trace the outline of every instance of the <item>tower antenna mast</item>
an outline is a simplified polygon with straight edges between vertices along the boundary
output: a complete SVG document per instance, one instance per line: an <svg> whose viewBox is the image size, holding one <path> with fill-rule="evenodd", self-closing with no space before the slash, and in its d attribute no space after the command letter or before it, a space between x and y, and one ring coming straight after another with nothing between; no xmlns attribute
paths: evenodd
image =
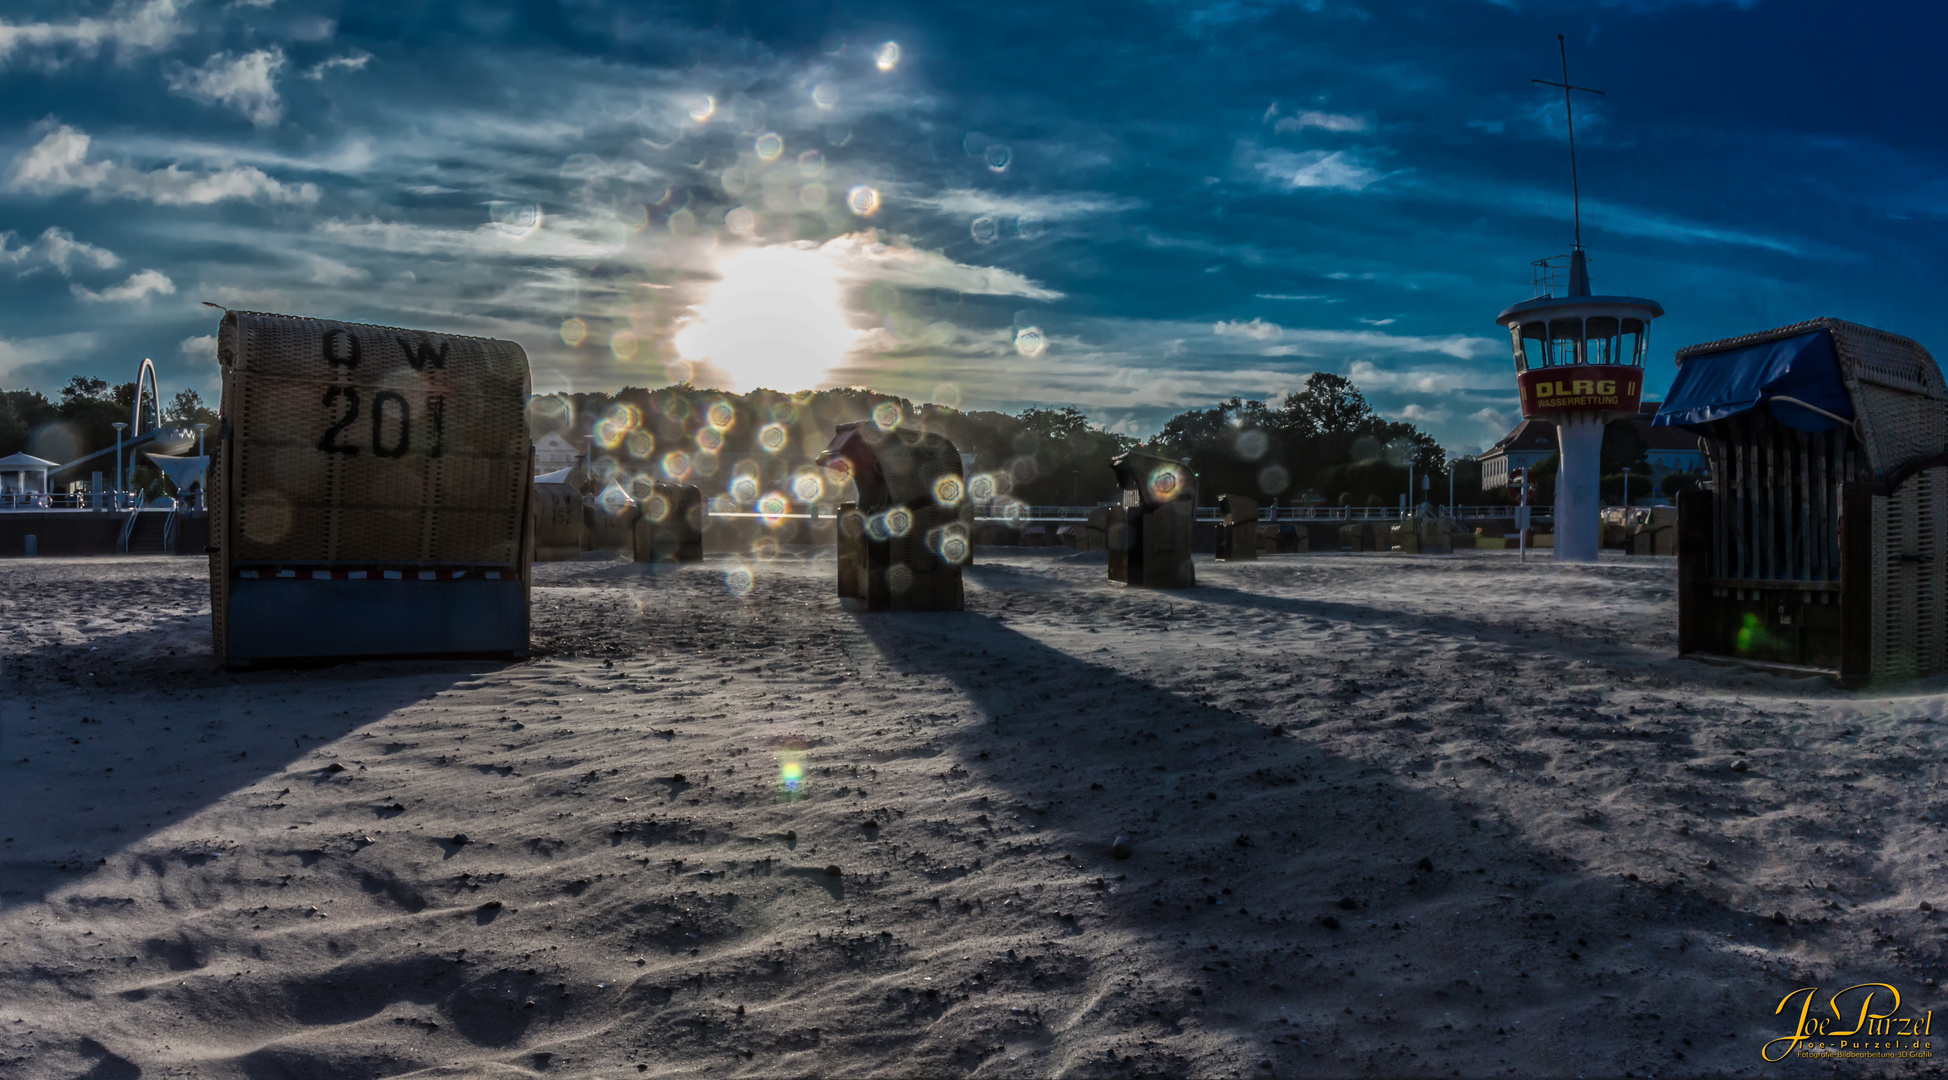
<svg viewBox="0 0 1948 1080"><path fill-rule="evenodd" d="M1582 247L1580 237L1580 198L1575 151L1573 123L1573 111L1570 92L1574 90L1605 96L1604 91L1570 85L1563 34L1558 34L1563 76L1561 83L1532 78L1533 83L1558 87L1564 90L1566 120L1572 171L1572 195L1574 211L1575 248L1580 251Z"/></svg>

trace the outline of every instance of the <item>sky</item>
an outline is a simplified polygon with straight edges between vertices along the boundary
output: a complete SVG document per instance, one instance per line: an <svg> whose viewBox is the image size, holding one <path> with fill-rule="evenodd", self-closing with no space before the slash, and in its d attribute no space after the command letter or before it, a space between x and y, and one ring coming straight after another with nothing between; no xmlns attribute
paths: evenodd
<svg viewBox="0 0 1948 1080"><path fill-rule="evenodd" d="M1107 428L1145 437L1176 413L1238 396L1276 400L1319 370L1349 376L1384 416L1415 422L1458 453L1491 445L1518 417L1508 341L1494 315L1533 294L1530 261L1570 250L1572 205L1562 94L1530 79L1560 79L1563 33L1575 95L1583 228L1595 290L1660 300L1647 391L1668 386L1677 347L1826 315L1854 319L1948 348L1948 313L1937 297L1948 253L1948 155L1939 110L1948 81L1934 51L1948 24L1943 6L1786 0L1209 0L1111 3L617 2L13 1L0 14L0 387L56 391L75 373L125 381L153 357L165 398L184 386L216 398L215 305L509 338L528 351L538 393L690 382L739 390L860 386L967 409L1074 405Z"/></svg>

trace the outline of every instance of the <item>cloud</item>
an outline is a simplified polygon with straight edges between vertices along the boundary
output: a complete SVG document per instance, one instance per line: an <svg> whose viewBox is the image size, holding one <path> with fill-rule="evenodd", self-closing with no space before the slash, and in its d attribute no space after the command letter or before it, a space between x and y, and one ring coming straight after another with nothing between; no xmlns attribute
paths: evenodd
<svg viewBox="0 0 1948 1080"><path fill-rule="evenodd" d="M1254 293L1255 298L1260 299L1286 301L1310 301L1329 300L1328 296L1321 294L1288 294L1266 293Z"/></svg>
<svg viewBox="0 0 1948 1080"><path fill-rule="evenodd" d="M204 361L215 362L218 344L216 335L199 335L184 338L179 344L178 351L184 358L194 361Z"/></svg>
<svg viewBox="0 0 1948 1080"><path fill-rule="evenodd" d="M1491 371L1473 367L1383 367L1370 360L1360 359L1352 361L1347 376L1364 390L1397 390L1425 394L1444 394L1462 391L1509 391L1513 384L1512 372ZM1438 351L1463 359L1482 354L1436 348L1412 347L1398 350L1404 352ZM1464 342L1478 342L1492 350L1496 343L1480 339L1463 339ZM1406 342L1431 342L1448 340L1400 338L1395 340ZM1507 349L1505 340L1499 347Z"/></svg>
<svg viewBox="0 0 1948 1080"><path fill-rule="evenodd" d="M1317 128L1334 132L1357 132L1366 130L1370 124L1365 117L1310 111L1291 116L1279 118L1274 125L1274 130L1280 132L1298 131L1308 128Z"/></svg>
<svg viewBox="0 0 1948 1080"><path fill-rule="evenodd" d="M170 295L176 291L175 283L165 274L155 269L145 269L132 275L123 283L98 292L77 284L70 287L77 298L89 303L139 301L152 294Z"/></svg>
<svg viewBox="0 0 1948 1080"><path fill-rule="evenodd" d="M144 4L117 3L106 18L84 17L68 23L16 23L0 21L0 64L17 54L38 60L41 66L58 69L70 57L92 57L106 46L113 46L124 60L141 53L161 50L188 29L178 17L178 0L152 0Z"/></svg>
<svg viewBox="0 0 1948 1080"><path fill-rule="evenodd" d="M76 240L67 230L50 226L35 241L17 248L11 246L14 233L0 233L0 263L9 263L29 273L43 265L52 267L65 277L70 276L77 265L91 266L98 269L112 269L121 265L123 260L112 251Z"/></svg>
<svg viewBox="0 0 1948 1080"><path fill-rule="evenodd" d="M358 71L363 69L373 57L362 50L357 50L352 53L326 59L302 72L301 77L313 81L322 80L327 73L334 69L341 68L351 71Z"/></svg>
<svg viewBox="0 0 1948 1080"><path fill-rule="evenodd" d="M276 125L282 114L282 104L274 85L274 77L286 61L281 49L257 49L238 57L226 52L211 56L201 68L181 68L169 75L167 81L173 92L204 104L228 106L237 110L259 127Z"/></svg>
<svg viewBox="0 0 1948 1080"><path fill-rule="evenodd" d="M1361 191L1381 178L1381 174L1364 164L1358 156L1349 151L1313 151L1295 152L1275 149L1264 152L1252 165L1270 178L1291 188L1308 189L1333 189Z"/></svg>
<svg viewBox="0 0 1948 1080"><path fill-rule="evenodd" d="M1468 419L1476 421L1492 430L1496 439L1506 433L1514 426L1508 415L1491 407L1485 407L1469 414Z"/></svg>
<svg viewBox="0 0 1948 1080"><path fill-rule="evenodd" d="M1218 321L1214 327L1214 332L1220 336L1240 336L1259 341L1277 341L1282 335L1282 329L1276 324L1268 322L1260 318L1254 318L1248 322L1242 321Z"/></svg>
<svg viewBox="0 0 1948 1080"><path fill-rule="evenodd" d="M14 340L0 338L0 378L12 378L22 368L40 365L52 365L88 355L98 347L98 336L92 332L71 332L62 334Z"/></svg>
<svg viewBox="0 0 1948 1080"><path fill-rule="evenodd" d="M1063 294L1015 272L999 268L969 265L958 262L941 253L917 248L902 240L885 241L871 231L838 236L818 246L840 274L857 282L883 282L913 289L934 289L978 295L1009 296L1046 301L1061 299Z"/></svg>
<svg viewBox="0 0 1948 1080"><path fill-rule="evenodd" d="M121 162L89 159L91 135L65 124L52 127L40 142L17 159L12 185L16 190L47 195L81 189L96 198L125 198L165 205L203 205L233 199L301 204L316 202L319 190L311 183L285 184L252 166L225 166L209 171L184 170L175 162L162 169L146 172Z"/></svg>
<svg viewBox="0 0 1948 1080"><path fill-rule="evenodd" d="M914 205L953 215L968 216L988 215L1030 218L1052 222L1139 209L1146 205L1141 199L1090 192L1019 196L965 189L952 189L935 196L904 199Z"/></svg>

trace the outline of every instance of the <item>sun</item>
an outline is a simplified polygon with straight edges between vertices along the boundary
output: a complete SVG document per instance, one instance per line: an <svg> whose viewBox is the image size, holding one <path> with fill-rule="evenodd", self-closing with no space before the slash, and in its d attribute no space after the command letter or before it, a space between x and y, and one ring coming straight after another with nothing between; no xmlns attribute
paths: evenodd
<svg viewBox="0 0 1948 1080"><path fill-rule="evenodd" d="M783 245L745 250L726 258L719 266L721 278L690 323L676 334L673 342L683 359L707 364L721 373L733 384L722 388L741 392L761 387L787 392L816 388L844 359L860 335L846 323L839 282L830 261L817 250Z"/></svg>

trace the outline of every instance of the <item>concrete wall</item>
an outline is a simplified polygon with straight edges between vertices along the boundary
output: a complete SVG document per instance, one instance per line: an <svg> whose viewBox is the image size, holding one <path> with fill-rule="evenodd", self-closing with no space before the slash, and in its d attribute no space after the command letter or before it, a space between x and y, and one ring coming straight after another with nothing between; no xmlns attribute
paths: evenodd
<svg viewBox="0 0 1948 1080"><path fill-rule="evenodd" d="M35 535L39 555L45 557L97 556L119 554L118 544L128 511L0 511L0 558L20 558L25 556L25 537ZM200 513L179 518L177 554L203 558L209 541L208 515Z"/></svg>

